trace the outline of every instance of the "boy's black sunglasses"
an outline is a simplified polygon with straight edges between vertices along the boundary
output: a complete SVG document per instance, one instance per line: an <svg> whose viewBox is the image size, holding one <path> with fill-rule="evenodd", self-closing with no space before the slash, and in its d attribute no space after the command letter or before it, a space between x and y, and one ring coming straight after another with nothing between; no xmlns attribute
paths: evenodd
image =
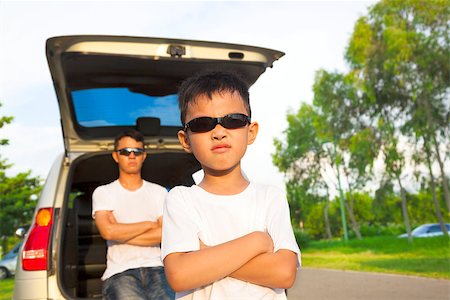
<svg viewBox="0 0 450 300"><path fill-rule="evenodd" d="M184 125L184 131L188 131L186 130L189 129L193 132L198 133L202 133L210 131L216 127L219 124L225 128L230 129L234 129L241 128L251 123L250 117L244 114L235 113L233 114L229 114L222 117L217 118L207 117L201 117L193 119Z"/></svg>
<svg viewBox="0 0 450 300"><path fill-rule="evenodd" d="M115 151L120 153L119 154L124 156L128 156L132 153L134 153L135 156L139 156L143 155L145 151L144 150L143 148L121 148L123 149L119 149Z"/></svg>

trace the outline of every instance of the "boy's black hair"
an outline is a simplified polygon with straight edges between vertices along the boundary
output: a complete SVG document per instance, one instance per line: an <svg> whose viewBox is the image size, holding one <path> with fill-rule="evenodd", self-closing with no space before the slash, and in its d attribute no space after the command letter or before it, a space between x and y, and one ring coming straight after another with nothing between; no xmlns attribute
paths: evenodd
<svg viewBox="0 0 450 300"><path fill-rule="evenodd" d="M124 137L129 137L133 139L138 142L142 142L142 143L145 148L144 140L144 136L139 131L135 130L127 130L120 133L115 137L114 144L114 150L119 150L117 149L119 141Z"/></svg>
<svg viewBox="0 0 450 300"><path fill-rule="evenodd" d="M199 96L204 95L208 96L209 99L212 99L212 95L217 92L221 93L224 92L238 93L244 101L244 104L247 110L249 117L251 117L251 111L249 99L249 94L248 90L249 86L239 74L229 71L208 71L204 72L201 72L190 77L183 81L179 89L178 97L181 121L184 126L185 123L188 104L191 102L195 102Z"/></svg>

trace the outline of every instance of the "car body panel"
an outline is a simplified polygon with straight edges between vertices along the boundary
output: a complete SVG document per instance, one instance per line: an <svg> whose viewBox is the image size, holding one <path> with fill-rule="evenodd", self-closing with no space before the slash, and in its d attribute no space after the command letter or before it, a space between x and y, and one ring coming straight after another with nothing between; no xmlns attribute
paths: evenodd
<svg viewBox="0 0 450 300"><path fill-rule="evenodd" d="M7 270L7 275L12 277L15 273L17 261L18 254L20 253L20 248L22 244L22 241L20 241L6 254L4 256L0 261L0 268L3 268Z"/></svg>
<svg viewBox="0 0 450 300"><path fill-rule="evenodd" d="M443 232L441 231L440 224L438 223L431 223L429 224L424 224L417 227L413 230L412 229L411 235L414 237L429 237L442 236ZM400 235L397 237L405 238L409 236L407 235L409 234L405 233ZM450 235L450 224L448 223L444 225L448 228L448 235Z"/></svg>

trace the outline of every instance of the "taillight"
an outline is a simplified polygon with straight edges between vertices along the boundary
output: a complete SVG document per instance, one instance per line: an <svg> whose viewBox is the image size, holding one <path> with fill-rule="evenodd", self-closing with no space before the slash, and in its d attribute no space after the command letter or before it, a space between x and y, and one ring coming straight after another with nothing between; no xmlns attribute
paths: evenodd
<svg viewBox="0 0 450 300"><path fill-rule="evenodd" d="M23 248L22 259L22 266L24 270L32 271L35 270L47 270L47 262L49 250L49 241L52 223L53 209L51 208L40 208L36 215L35 221Z"/></svg>

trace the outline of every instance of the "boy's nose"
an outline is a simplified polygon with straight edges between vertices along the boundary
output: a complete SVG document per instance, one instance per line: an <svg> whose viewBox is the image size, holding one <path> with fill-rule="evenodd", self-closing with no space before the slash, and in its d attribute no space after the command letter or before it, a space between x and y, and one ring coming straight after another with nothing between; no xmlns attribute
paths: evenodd
<svg viewBox="0 0 450 300"><path fill-rule="evenodd" d="M212 138L216 140L220 140L226 137L226 130L222 125L218 124L217 124L214 129L213 128L211 135L212 133Z"/></svg>

